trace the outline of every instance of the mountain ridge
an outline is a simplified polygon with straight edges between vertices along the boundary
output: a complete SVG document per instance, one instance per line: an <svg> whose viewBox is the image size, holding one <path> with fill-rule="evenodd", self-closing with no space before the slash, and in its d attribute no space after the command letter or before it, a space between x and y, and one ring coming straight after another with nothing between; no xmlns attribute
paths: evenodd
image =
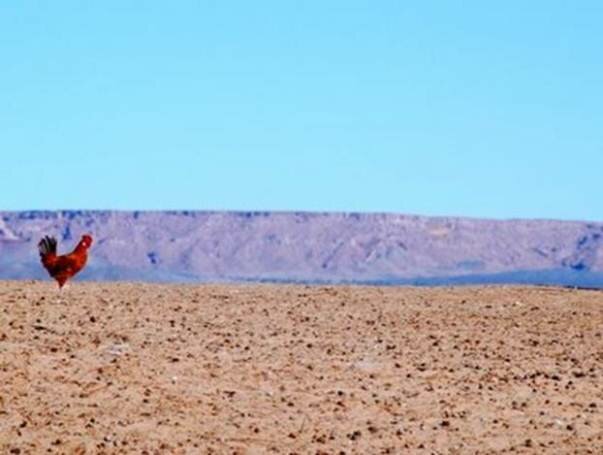
<svg viewBox="0 0 603 455"><path fill-rule="evenodd" d="M70 249L82 233L90 232L95 238L89 267L81 274L81 279L121 279L151 281L273 281L384 284L478 284L492 282L573 285L603 287L603 222L519 219L497 220L460 217L433 217L387 213L247 211L232 212L210 211L121 211L65 210L46 211L0 212L0 279L44 278L45 273L39 264L36 248L37 241L45 234L58 236L60 252Z"/></svg>

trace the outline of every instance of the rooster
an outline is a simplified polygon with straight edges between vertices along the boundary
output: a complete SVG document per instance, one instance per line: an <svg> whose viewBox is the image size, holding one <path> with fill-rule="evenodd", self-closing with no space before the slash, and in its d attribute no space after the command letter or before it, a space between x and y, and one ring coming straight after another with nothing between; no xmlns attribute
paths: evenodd
<svg viewBox="0 0 603 455"><path fill-rule="evenodd" d="M69 254L57 256L57 241L54 237L46 236L39 242L38 247L42 264L48 272L59 284L59 290L72 277L82 270L86 264L88 255L88 250L92 244L92 237L89 235L83 235L80 241L74 250Z"/></svg>

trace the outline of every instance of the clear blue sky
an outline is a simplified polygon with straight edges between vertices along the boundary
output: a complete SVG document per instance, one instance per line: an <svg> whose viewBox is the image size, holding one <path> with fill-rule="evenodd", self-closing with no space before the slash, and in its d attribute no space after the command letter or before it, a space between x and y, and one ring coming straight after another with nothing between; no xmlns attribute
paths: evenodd
<svg viewBox="0 0 603 455"><path fill-rule="evenodd" d="M349 0L309 1L33 1L0 3L0 209L110 208L119 209L239 209L388 211L420 214L603 220L603 2L598 1L359 1Z"/></svg>

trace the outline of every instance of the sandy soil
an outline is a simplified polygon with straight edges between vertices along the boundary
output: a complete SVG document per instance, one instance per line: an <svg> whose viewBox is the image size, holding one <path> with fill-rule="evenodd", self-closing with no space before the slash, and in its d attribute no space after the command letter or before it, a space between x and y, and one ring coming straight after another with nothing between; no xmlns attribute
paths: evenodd
<svg viewBox="0 0 603 455"><path fill-rule="evenodd" d="M134 284L75 284L60 296L50 282L4 282L0 284L0 453L327 453L331 454L426 453L603 453L603 292L540 288L498 287L474 288L384 288L264 286L173 286Z"/></svg>

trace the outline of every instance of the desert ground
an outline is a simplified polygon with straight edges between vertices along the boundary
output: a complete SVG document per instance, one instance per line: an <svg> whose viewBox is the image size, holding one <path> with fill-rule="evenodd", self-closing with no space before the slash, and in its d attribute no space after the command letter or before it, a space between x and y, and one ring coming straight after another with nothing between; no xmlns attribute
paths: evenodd
<svg viewBox="0 0 603 455"><path fill-rule="evenodd" d="M48 453L247 454L381 454L603 453L603 292L533 287L396 288L247 285L162 285L119 283L76 283L59 295L53 282L0 282L0 454Z"/></svg>

